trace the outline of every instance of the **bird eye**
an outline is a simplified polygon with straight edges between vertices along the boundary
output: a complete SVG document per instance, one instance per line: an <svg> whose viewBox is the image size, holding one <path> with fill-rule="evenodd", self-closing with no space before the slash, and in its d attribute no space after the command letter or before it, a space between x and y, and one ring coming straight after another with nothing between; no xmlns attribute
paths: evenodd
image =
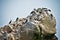
<svg viewBox="0 0 60 40"><path fill-rule="evenodd" d="M53 17L52 13L51 15L50 13L51 17Z"/></svg>
<svg viewBox="0 0 60 40"><path fill-rule="evenodd" d="M50 8L48 11L52 12L51 11Z"/></svg>
<svg viewBox="0 0 60 40"><path fill-rule="evenodd" d="M38 12L41 13L43 12Z"/></svg>

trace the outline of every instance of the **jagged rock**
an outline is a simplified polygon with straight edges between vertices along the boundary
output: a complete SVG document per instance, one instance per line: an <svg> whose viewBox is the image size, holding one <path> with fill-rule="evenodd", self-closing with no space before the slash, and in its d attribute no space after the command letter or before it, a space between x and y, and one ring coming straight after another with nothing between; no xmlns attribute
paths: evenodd
<svg viewBox="0 0 60 40"><path fill-rule="evenodd" d="M29 15L25 18L17 18L16 21L12 21L12 19L7 26L6 24L5 26L0 28L0 40L57 40L59 39L55 36L56 32L56 20L54 16L52 14L50 9L44 8L37 8L39 9L35 9L29 14L31 15Z"/></svg>

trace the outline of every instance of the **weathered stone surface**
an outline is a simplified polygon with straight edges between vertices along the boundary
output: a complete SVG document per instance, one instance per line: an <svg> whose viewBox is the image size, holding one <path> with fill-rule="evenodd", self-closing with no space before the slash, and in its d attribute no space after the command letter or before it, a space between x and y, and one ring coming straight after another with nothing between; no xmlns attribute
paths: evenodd
<svg viewBox="0 0 60 40"><path fill-rule="evenodd" d="M57 40L59 39L55 36L56 32L56 20L54 16L52 14L50 9L44 8L37 8L39 9L34 9L30 14L30 15L25 18L17 18L16 21L12 21L12 19L7 26L6 24L5 26L0 28L0 40Z"/></svg>

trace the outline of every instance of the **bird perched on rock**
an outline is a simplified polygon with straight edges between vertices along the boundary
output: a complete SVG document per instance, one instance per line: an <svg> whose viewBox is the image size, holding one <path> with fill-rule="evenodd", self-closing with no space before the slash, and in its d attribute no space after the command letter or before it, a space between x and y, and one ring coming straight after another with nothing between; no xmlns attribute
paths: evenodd
<svg viewBox="0 0 60 40"><path fill-rule="evenodd" d="M3 28L0 28L0 29L2 29L2 30L0 30L0 34L1 34L0 37L1 37L2 34L2 38L4 39L5 38L5 40L58 40L58 39L55 34L56 34L56 20L52 13L52 14L50 9L47 9L47 8L38 8L33 10L32 12L30 13L30 15L25 18L17 18L16 21L13 21L11 20L8 25L5 25ZM5 33L6 35L4 36L4 34L3 33ZM1 38L0 40L2 40ZM2 32L2 33L1 32ZM3 36L4 36L4 37Z"/></svg>

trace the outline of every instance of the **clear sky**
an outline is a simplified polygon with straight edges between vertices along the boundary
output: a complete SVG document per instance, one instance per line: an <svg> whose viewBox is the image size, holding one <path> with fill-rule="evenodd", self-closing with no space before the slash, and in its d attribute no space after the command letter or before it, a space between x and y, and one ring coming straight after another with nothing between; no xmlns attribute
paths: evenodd
<svg viewBox="0 0 60 40"><path fill-rule="evenodd" d="M19 17L19 18L28 16L33 9L36 8L40 8L44 7L48 8L52 10L52 14L56 17L57 22L56 26L57 30L57 35L59 39L60 40L60 0L0 0L0 25L1 27L7 24L8 24L8 23L11 19L14 20L18 17Z"/></svg>

